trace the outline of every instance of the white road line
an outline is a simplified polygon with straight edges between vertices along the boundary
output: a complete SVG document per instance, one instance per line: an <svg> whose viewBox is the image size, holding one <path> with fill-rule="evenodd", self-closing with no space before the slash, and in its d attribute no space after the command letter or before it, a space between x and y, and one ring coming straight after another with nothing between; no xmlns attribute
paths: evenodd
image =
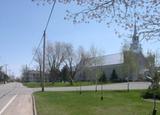
<svg viewBox="0 0 160 115"><path fill-rule="evenodd" d="M17 96L18 95L14 95L10 100L2 109L1 111L0 109L0 115L2 115L2 114L7 108L14 100Z"/></svg>

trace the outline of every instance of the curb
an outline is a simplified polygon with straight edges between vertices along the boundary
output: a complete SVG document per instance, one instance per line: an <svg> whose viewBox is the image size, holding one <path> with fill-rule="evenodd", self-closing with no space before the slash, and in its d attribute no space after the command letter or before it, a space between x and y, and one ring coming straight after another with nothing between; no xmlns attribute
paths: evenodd
<svg viewBox="0 0 160 115"><path fill-rule="evenodd" d="M36 107L35 103L35 99L33 95L32 96L32 103L33 111L33 115L37 115Z"/></svg>

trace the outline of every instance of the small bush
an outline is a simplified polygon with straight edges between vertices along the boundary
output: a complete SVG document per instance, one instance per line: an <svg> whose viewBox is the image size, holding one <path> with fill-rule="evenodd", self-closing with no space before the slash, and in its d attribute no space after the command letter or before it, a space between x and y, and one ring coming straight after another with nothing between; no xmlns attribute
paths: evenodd
<svg viewBox="0 0 160 115"><path fill-rule="evenodd" d="M99 83L100 82L104 83L107 82L106 76L104 72L103 72L99 79Z"/></svg>
<svg viewBox="0 0 160 115"><path fill-rule="evenodd" d="M153 99L155 94L155 98L160 100L160 88L152 89L150 88L148 89L142 93L142 97L145 99Z"/></svg>
<svg viewBox="0 0 160 115"><path fill-rule="evenodd" d="M110 79L111 82L118 82L119 81L118 76L115 69L113 69Z"/></svg>

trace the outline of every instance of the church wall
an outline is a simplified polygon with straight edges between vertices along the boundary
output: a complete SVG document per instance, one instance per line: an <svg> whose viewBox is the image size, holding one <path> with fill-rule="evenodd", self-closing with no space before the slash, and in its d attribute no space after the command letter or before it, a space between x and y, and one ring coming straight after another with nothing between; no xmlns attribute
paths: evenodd
<svg viewBox="0 0 160 115"><path fill-rule="evenodd" d="M119 79L120 79L124 81L125 81L129 78L126 77L129 77L124 75L122 67L122 64L117 64L113 65L99 66L95 67L87 68L84 70L78 73L77 74L75 78L75 81L96 81L96 77L98 80L100 73L104 72L106 76L107 80L109 80L111 76L113 70L115 69ZM133 73L129 75L130 76L129 79L129 80L134 81L144 80L144 72L146 60L144 58L143 54L142 54L138 56L140 58L138 58L140 66L139 67L138 73ZM97 73L97 78L96 76Z"/></svg>
<svg viewBox="0 0 160 115"><path fill-rule="evenodd" d="M101 73L104 72L106 76L107 80L109 80L111 76L113 70L115 69L117 74L120 79L124 78L123 77L123 75L121 71L121 64L114 64L116 65L111 65L103 66L93 67L86 69L85 70L78 73L77 74L75 77L75 81L96 81L96 77L97 79L99 78Z"/></svg>

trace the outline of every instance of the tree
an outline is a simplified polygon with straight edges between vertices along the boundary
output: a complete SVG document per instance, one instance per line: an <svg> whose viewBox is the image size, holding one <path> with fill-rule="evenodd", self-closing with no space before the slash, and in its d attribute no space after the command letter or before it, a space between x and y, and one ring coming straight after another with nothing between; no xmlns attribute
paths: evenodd
<svg viewBox="0 0 160 115"><path fill-rule="evenodd" d="M99 77L100 77L102 70L101 72L102 59L103 61L101 54L102 56L101 52L102 51L100 51L93 45L92 45L89 50L90 58L89 65L91 68L90 67L91 71L89 72L93 72L94 75L95 73L95 77L96 85Z"/></svg>
<svg viewBox="0 0 160 115"><path fill-rule="evenodd" d="M56 42L54 43L48 42L47 49L46 49L47 65L48 70L50 74L50 81L54 82L55 81L59 80L60 72L60 68L63 62L64 62L65 54L65 43L61 42Z"/></svg>
<svg viewBox="0 0 160 115"><path fill-rule="evenodd" d="M73 79L76 73L77 73L77 69L79 69L77 67L78 63L76 61L76 55L72 45L71 44L67 44L69 45L66 45L66 56L65 61L64 61L69 70L69 78L71 86L73 83Z"/></svg>
<svg viewBox="0 0 160 115"><path fill-rule="evenodd" d="M123 70L121 70L123 73L125 79L128 80L133 80L132 76L133 77L134 76L138 76L139 71L139 67L138 54L137 54L132 51L131 50L129 47L129 45L125 43L122 49L123 54L124 58L124 64L123 62L121 69Z"/></svg>
<svg viewBox="0 0 160 115"><path fill-rule="evenodd" d="M160 83L159 85L160 79L160 70L159 63L157 66L157 59L154 59L158 57L154 55L154 53L149 52L148 55L147 60L148 64L147 62L148 69L146 77L151 83L151 85L142 95L143 98L148 99L154 99L154 102L153 113L151 114L155 115L157 110L156 109L156 99L160 99Z"/></svg>
<svg viewBox="0 0 160 115"><path fill-rule="evenodd" d="M3 74L2 70L3 66L0 66L0 83L3 79Z"/></svg>
<svg viewBox="0 0 160 115"><path fill-rule="evenodd" d="M61 79L64 83L65 82L68 80L69 76L69 69L67 65L66 65L62 68L61 73Z"/></svg>
<svg viewBox="0 0 160 115"><path fill-rule="evenodd" d="M102 72L102 73L99 79L99 82L105 83L107 81L106 77L105 72Z"/></svg>
<svg viewBox="0 0 160 115"><path fill-rule="evenodd" d="M80 10L73 13L72 11L67 11L67 16L69 19L72 18L74 23L79 22L87 22L94 19L98 21L99 22L104 21L111 22L113 18L117 18L115 19L122 17L120 18L124 17L123 18L127 17L130 12L127 12L131 9L136 5L140 7L142 3L146 3L145 0L140 0L136 2L134 2L134 0L100 0L66 0L59 0L57 1L64 4L71 3L73 6L74 2L77 6L82 6ZM33 0L31 1L35 1L39 3L41 2L43 4L47 2L50 3L54 2L56 0Z"/></svg>
<svg viewBox="0 0 160 115"><path fill-rule="evenodd" d="M160 31L159 33L160 29L160 1L156 0L153 0L151 4L147 3L150 5L147 5L145 12L143 12L143 16L142 14L140 18L144 21L143 22L141 25L141 30L140 34L142 34L144 39L145 37L148 40L155 39L160 40L159 38L160 36Z"/></svg>
<svg viewBox="0 0 160 115"><path fill-rule="evenodd" d="M102 51L98 50L95 46L91 46L90 49L89 53L90 51L90 57L91 57L89 62L90 68L91 66L92 71L95 75L95 81L96 83L95 90L97 93L97 88L98 80L101 76L102 72L102 67L101 69L104 60L102 55Z"/></svg>
<svg viewBox="0 0 160 115"><path fill-rule="evenodd" d="M147 76L151 78L150 80L152 83L151 87L153 88L151 89L155 89L160 88L159 81L160 83L160 75L159 70L160 70L159 66L157 66L155 61L157 60L154 53L150 52L148 52L147 60L148 64L147 62L148 73Z"/></svg>
<svg viewBox="0 0 160 115"><path fill-rule="evenodd" d="M0 66L0 71L2 71L3 66Z"/></svg>
<svg viewBox="0 0 160 115"><path fill-rule="evenodd" d="M113 69L110 79L110 81L115 82L119 81L118 80L118 76L115 69Z"/></svg>
<svg viewBox="0 0 160 115"><path fill-rule="evenodd" d="M160 2L157 0L57 0L59 3L68 4L72 4L69 6L77 5L78 8L76 10L72 8L71 9L66 11L66 16L64 19L68 20L72 19L73 23L78 23L83 22L88 23L92 20L96 20L98 22L105 22L108 26L112 23L116 24L127 30L133 31L134 25L136 22L138 29L139 30L140 30L139 34L144 38L148 40L152 38L156 38L159 39L160 33L159 34L160 26L159 27L160 19ZM32 0L32 1L44 4L48 2L50 4L56 0ZM115 28L115 32L119 34L120 34L117 29L118 28Z"/></svg>
<svg viewBox="0 0 160 115"><path fill-rule="evenodd" d="M39 49L35 50L34 51L34 55L35 53L34 60L38 65L39 75L41 76L39 76L41 80L40 79L41 83L41 87L42 85L42 81L43 83L42 76L42 70L43 62L43 58L42 51Z"/></svg>
<svg viewBox="0 0 160 115"><path fill-rule="evenodd" d="M21 74L22 78L22 82L28 82L29 81L29 77L28 74L29 68L26 66L22 66Z"/></svg>
<svg viewBox="0 0 160 115"><path fill-rule="evenodd" d="M0 81L3 81L4 85L10 78L10 77L11 76L7 75L7 65L6 64L1 66L0 67ZM4 73L3 67L5 66L5 68L6 66L5 71Z"/></svg>
<svg viewBox="0 0 160 115"><path fill-rule="evenodd" d="M68 44L66 52L67 52L66 58L65 62L69 69L69 76L71 85L73 84L73 80L75 76L78 72L82 72L86 66L88 62L89 56L87 52L82 48L84 47L78 47L80 48L76 51L73 50L73 47L70 43L70 45Z"/></svg>
<svg viewBox="0 0 160 115"><path fill-rule="evenodd" d="M148 68L148 69L152 75L154 73L152 73L155 67L155 54L151 52L147 52L147 56L146 61L147 59L146 68Z"/></svg>

